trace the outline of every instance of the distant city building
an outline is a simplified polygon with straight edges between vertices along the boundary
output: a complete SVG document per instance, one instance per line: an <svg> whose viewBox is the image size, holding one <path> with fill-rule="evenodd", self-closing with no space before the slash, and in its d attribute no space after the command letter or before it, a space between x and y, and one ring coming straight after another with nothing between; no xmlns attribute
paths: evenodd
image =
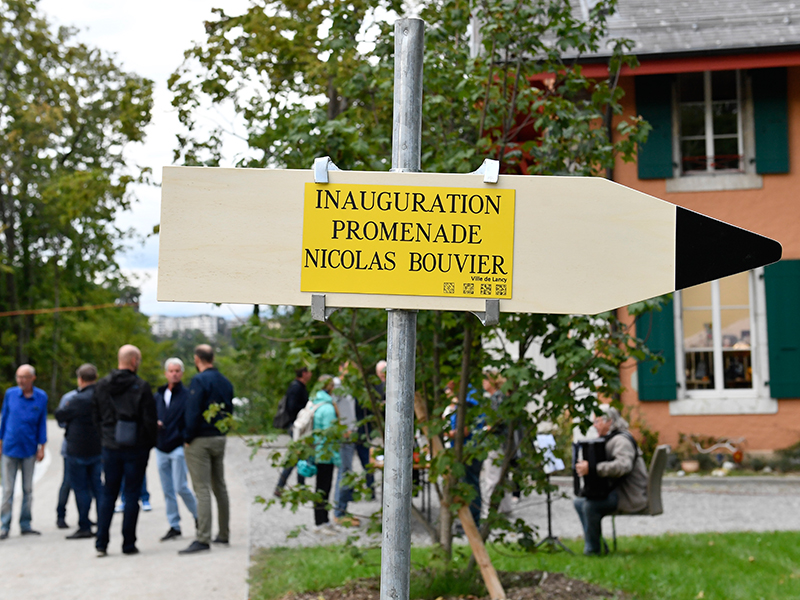
<svg viewBox="0 0 800 600"><path fill-rule="evenodd" d="M193 331L196 330L201 332L207 337L212 338L225 331L226 326L226 322L224 318L210 315L200 315L181 317L175 317L160 315L152 315L149 320L152 334L159 337L169 337L175 332Z"/></svg>

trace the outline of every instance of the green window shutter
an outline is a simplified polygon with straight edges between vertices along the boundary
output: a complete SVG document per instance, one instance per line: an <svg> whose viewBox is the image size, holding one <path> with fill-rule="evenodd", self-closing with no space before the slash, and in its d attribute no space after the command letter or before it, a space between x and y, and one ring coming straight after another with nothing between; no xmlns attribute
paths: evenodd
<svg viewBox="0 0 800 600"><path fill-rule="evenodd" d="M636 107L637 111L652 127L647 142L638 147L638 179L673 178L672 117L672 89L673 79L672 75L636 76L635 81Z"/></svg>
<svg viewBox="0 0 800 600"><path fill-rule="evenodd" d="M650 350L663 356L667 362L661 364L651 361L640 362L637 366L638 374L638 396L640 401L657 401L675 400L677 396L674 326L673 300L671 299L663 304L660 312L652 311L640 315L636 320L636 334L638 338L643 339ZM653 367L657 367L657 371L653 373Z"/></svg>
<svg viewBox="0 0 800 600"><path fill-rule="evenodd" d="M800 398L800 260L784 260L765 267L765 285L767 308L767 321L769 352L770 389L772 398Z"/></svg>
<svg viewBox="0 0 800 600"><path fill-rule="evenodd" d="M759 174L789 173L787 68L770 68L751 71L752 90L754 107L756 170Z"/></svg>

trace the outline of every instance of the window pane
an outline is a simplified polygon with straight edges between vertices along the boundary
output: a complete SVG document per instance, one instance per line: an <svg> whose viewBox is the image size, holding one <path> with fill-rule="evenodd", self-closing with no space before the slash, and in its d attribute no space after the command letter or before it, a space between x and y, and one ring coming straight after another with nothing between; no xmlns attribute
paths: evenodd
<svg viewBox="0 0 800 600"><path fill-rule="evenodd" d="M712 104L713 122L713 130L715 135L734 134L738 134L738 106L736 102L716 102Z"/></svg>
<svg viewBox="0 0 800 600"><path fill-rule="evenodd" d="M745 272L724 278L719 280L720 292L720 300L722 306L738 306L740 307L749 306L749 286L750 278L748 273Z"/></svg>
<svg viewBox="0 0 800 600"><path fill-rule="evenodd" d="M735 138L714 139L714 148L715 152L713 165L715 170L727 170L740 168L740 157L738 153L738 140Z"/></svg>
<svg viewBox="0 0 800 600"><path fill-rule="evenodd" d="M752 372L751 353L748 351L723 351L724 377L724 387L727 389L743 389L752 388Z"/></svg>
<svg viewBox="0 0 800 600"><path fill-rule="evenodd" d="M711 298L711 283L709 282L688 288L681 291L682 305L684 309L702 307L710 308L712 303Z"/></svg>
<svg viewBox="0 0 800 600"><path fill-rule="evenodd" d="M714 373L711 282L685 289L681 292L686 376L686 390L714 389Z"/></svg>
<svg viewBox="0 0 800 600"><path fill-rule="evenodd" d="M737 98L736 75L736 71L716 71L711 73L712 81L712 100L734 100Z"/></svg>
<svg viewBox="0 0 800 600"><path fill-rule="evenodd" d="M706 389L714 389L714 377L713 356L712 352L688 352L685 354L686 374L686 388L689 390Z"/></svg>
<svg viewBox="0 0 800 600"><path fill-rule="evenodd" d="M704 93L703 72L698 73L692 73L682 74L679 76L680 102L703 102L704 98Z"/></svg>
<svg viewBox="0 0 800 600"><path fill-rule="evenodd" d="M705 136L705 110L703 104L688 104L680 106L680 115L681 121L680 126L681 136L685 137L690 136Z"/></svg>
<svg viewBox="0 0 800 600"><path fill-rule="evenodd" d="M707 161L704 140L684 140L681 142L682 168L683 172L696 171L705 171L707 167Z"/></svg>
<svg viewBox="0 0 800 600"><path fill-rule="evenodd" d="M684 324L683 322L684 345L685 349L713 349L712 326L712 314L710 309L708 310L684 310L683 314Z"/></svg>
<svg viewBox="0 0 800 600"><path fill-rule="evenodd" d="M750 331L751 327L750 318L750 313L748 309L721 309L722 342L723 348L750 349Z"/></svg>

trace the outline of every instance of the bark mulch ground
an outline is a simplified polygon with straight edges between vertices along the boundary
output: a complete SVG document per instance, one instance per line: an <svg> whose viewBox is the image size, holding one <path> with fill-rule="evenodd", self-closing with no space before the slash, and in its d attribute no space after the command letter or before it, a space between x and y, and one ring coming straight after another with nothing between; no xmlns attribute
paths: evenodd
<svg viewBox="0 0 800 600"><path fill-rule="evenodd" d="M512 573L501 573L500 575L509 600L628 600L629 596L623 592L607 590L599 586L579 580L569 578L562 574L539 571ZM291 592L281 600L379 600L379 578L367 578L351 581L340 587L299 594ZM435 600L489 600L488 596L481 598L475 596L441 597Z"/></svg>

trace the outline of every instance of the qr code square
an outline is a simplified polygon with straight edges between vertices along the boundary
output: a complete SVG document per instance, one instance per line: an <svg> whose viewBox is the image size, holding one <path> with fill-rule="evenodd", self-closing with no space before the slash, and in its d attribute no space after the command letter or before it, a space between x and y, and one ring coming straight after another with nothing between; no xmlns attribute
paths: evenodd
<svg viewBox="0 0 800 600"><path fill-rule="evenodd" d="M455 292L455 284L452 282L445 282L443 285L443 293L448 294L454 294Z"/></svg>
<svg viewBox="0 0 800 600"><path fill-rule="evenodd" d="M473 294L475 293L474 284L475 283L464 283L463 286L463 294Z"/></svg>
<svg viewBox="0 0 800 600"><path fill-rule="evenodd" d="M496 291L497 295L503 296L507 293L506 289L506 284L497 284L496 287Z"/></svg>
<svg viewBox="0 0 800 600"><path fill-rule="evenodd" d="M480 294L483 295L489 295L491 294L492 286L491 284L481 284L480 287Z"/></svg>

